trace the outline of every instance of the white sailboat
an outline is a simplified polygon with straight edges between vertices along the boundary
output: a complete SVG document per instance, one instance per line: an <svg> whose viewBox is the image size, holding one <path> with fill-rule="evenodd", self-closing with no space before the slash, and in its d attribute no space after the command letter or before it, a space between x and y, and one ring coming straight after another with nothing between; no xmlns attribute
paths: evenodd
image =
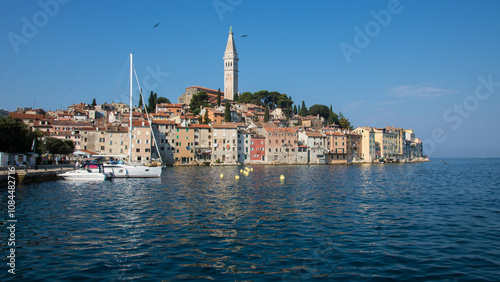
<svg viewBox="0 0 500 282"><path fill-rule="evenodd" d="M129 95L130 101L130 108L129 131L129 148L128 155L129 159L127 164L115 163L108 163L104 164L104 171L108 173L112 173L114 177L119 178L156 178L161 177L162 170L162 166L148 166L144 164L140 163L132 163L132 116L133 111L132 92L133 68L133 61L132 54L130 54L130 91ZM153 132L153 140L155 138ZM153 131L150 124L151 131Z"/></svg>

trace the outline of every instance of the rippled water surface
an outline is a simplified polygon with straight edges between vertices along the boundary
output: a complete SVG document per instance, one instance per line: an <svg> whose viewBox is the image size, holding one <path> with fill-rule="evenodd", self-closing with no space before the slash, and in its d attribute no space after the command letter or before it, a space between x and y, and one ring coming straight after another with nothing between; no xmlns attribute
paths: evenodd
<svg viewBox="0 0 500 282"><path fill-rule="evenodd" d="M49 182L18 187L17 195L18 228L16 232L17 248L16 275L8 274L4 258L0 280L15 278L26 281L107 281L126 280L149 281L313 281L351 280L499 281L500 275L500 159L450 159L448 164L435 160L430 163L327 166L253 166L253 172L237 181L233 178L244 167L165 167L162 179L118 179L102 183ZM6 189L2 187L2 211L6 211ZM9 235L4 226L2 233L4 243ZM7 247L3 247L3 258L8 254ZM286 178L282 183L278 177L283 174Z"/></svg>

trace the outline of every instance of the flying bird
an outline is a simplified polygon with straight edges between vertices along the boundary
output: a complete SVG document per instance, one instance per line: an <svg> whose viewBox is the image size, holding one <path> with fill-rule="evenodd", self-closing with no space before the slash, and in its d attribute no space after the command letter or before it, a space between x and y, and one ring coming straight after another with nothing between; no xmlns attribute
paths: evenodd
<svg viewBox="0 0 500 282"><path fill-rule="evenodd" d="M159 21L158 23L152 28L156 28L159 24Z"/></svg>
<svg viewBox="0 0 500 282"><path fill-rule="evenodd" d="M240 37L247 37L249 35L247 34L243 35Z"/></svg>

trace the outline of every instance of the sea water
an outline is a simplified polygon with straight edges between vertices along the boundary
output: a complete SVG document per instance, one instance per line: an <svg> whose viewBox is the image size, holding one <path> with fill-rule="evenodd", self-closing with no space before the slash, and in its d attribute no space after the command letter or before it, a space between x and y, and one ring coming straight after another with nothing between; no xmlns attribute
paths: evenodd
<svg viewBox="0 0 500 282"><path fill-rule="evenodd" d="M499 281L500 275L500 159L446 159L447 163L437 160L427 163L398 164L253 166L247 177L239 172L244 166L190 167L166 167L160 179L116 179L104 182L85 182L55 181L16 187L16 274L10 274L6 265L8 231L4 226L2 233L4 263L0 280L15 279L22 281L114 281L125 280L148 281L330 281L334 280L363 281L405 280L444 281ZM2 186L2 212L7 213L7 188Z"/></svg>

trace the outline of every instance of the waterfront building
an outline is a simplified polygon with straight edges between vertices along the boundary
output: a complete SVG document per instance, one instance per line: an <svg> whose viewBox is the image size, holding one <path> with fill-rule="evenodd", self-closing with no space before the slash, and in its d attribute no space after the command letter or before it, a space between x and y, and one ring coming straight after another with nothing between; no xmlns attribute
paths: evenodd
<svg viewBox="0 0 500 282"><path fill-rule="evenodd" d="M289 128L280 128L276 126L269 126L269 123L261 129L264 131L261 131L266 138L266 146L267 152L266 157L267 163L271 164L293 164L297 162L297 154L299 142L297 131L293 129Z"/></svg>
<svg viewBox="0 0 500 282"><path fill-rule="evenodd" d="M194 136L195 128L191 127L183 127L179 126L176 128L175 149L175 164L194 164Z"/></svg>
<svg viewBox="0 0 500 282"><path fill-rule="evenodd" d="M398 152L397 146L398 140L398 135L393 130L386 128L374 128L375 138L375 142L379 144L380 156L381 159L385 159L391 161L395 160Z"/></svg>
<svg viewBox="0 0 500 282"><path fill-rule="evenodd" d="M194 128L194 151L195 149L194 159L198 164L209 163L211 162L211 156L212 134L212 129L209 125L205 124L197 124L195 125L190 125L191 128Z"/></svg>
<svg viewBox="0 0 500 282"><path fill-rule="evenodd" d="M360 161L360 154L362 143L361 139L362 137L355 132L348 130L346 131L347 143L347 158L348 162L356 162Z"/></svg>
<svg viewBox="0 0 500 282"><path fill-rule="evenodd" d="M212 163L217 163L236 164L238 160L237 157L238 154L237 147L238 134L236 125L232 123L225 123L221 124L212 124Z"/></svg>
<svg viewBox="0 0 500 282"><path fill-rule="evenodd" d="M402 160L403 156L403 150L404 130L401 128L396 127L392 126L386 126L386 130L388 130L396 134L396 141L395 145L396 145L394 157L395 160L398 161Z"/></svg>
<svg viewBox="0 0 500 282"><path fill-rule="evenodd" d="M81 142L80 149L87 150L95 152L99 154L105 154L105 127L88 127L83 129L82 128Z"/></svg>
<svg viewBox="0 0 500 282"><path fill-rule="evenodd" d="M104 154L109 155L121 156L128 157L128 128L120 126L108 126L105 131L104 135L105 141L105 150Z"/></svg>
<svg viewBox="0 0 500 282"><path fill-rule="evenodd" d="M176 147L175 149L176 140L177 125L175 122L166 120L153 120L152 127L156 139L156 143L158 147L158 151L160 152L163 164L168 165L173 165L175 160L174 158ZM153 156L156 158L158 158L156 149L152 148Z"/></svg>
<svg viewBox="0 0 500 282"><path fill-rule="evenodd" d="M250 131L242 130L238 130L238 162L241 164L247 164L251 162L251 133Z"/></svg>
<svg viewBox="0 0 500 282"><path fill-rule="evenodd" d="M132 126L132 161L142 163L147 163L151 162L152 152L151 153L152 145L152 135L149 123L146 121L136 120L138 121L133 121Z"/></svg>
<svg viewBox="0 0 500 282"><path fill-rule="evenodd" d="M360 160L364 161L365 162L373 162L376 160L375 149L375 133L373 130L373 128L365 126L366 127L359 127L354 130L357 133L361 136L361 149L359 150L360 156Z"/></svg>
<svg viewBox="0 0 500 282"><path fill-rule="evenodd" d="M299 131L298 138L301 144L302 145L306 145L308 148L308 163L313 164L326 164L327 162L326 154L328 149L327 148L327 140L326 135L318 131Z"/></svg>
<svg viewBox="0 0 500 282"><path fill-rule="evenodd" d="M328 149L327 162L330 163L344 163L348 161L346 157L347 153L347 138L345 133L340 132L326 132L327 140L327 151Z"/></svg>
<svg viewBox="0 0 500 282"><path fill-rule="evenodd" d="M238 61L239 61L233 36L232 26L229 31L229 35L223 60L224 60L224 88L225 98L230 100L234 100L234 95L238 93Z"/></svg>
<svg viewBox="0 0 500 282"><path fill-rule="evenodd" d="M266 138L255 134L251 136L250 149L251 158L251 162L259 164L266 163Z"/></svg>
<svg viewBox="0 0 500 282"><path fill-rule="evenodd" d="M297 154L297 159L296 164L309 164L309 155L308 146L306 145L298 145Z"/></svg>
<svg viewBox="0 0 500 282"><path fill-rule="evenodd" d="M415 137L415 135L412 129L408 129L403 131L403 156L404 160L412 161L413 160L423 157L422 144L421 140Z"/></svg>

